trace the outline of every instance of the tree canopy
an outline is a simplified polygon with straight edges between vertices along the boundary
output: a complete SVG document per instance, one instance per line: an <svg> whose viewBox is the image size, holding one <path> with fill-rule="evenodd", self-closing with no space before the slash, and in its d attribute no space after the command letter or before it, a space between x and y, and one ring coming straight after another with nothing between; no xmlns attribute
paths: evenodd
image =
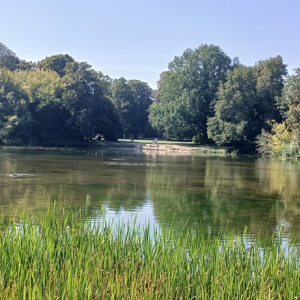
<svg viewBox="0 0 300 300"><path fill-rule="evenodd" d="M147 83L137 80L131 80L127 81L126 79L122 77L113 81L111 85L111 94L112 100L116 108L121 122L122 130L122 135L128 137L142 137L147 136L152 133L148 120L148 107L152 104L153 100L153 92Z"/></svg>
<svg viewBox="0 0 300 300"><path fill-rule="evenodd" d="M215 96L220 82L224 82L228 71L232 67L230 58L217 46L204 44L194 50L188 49L179 57L175 57L169 64L168 71L162 74L159 82L159 86L155 98L156 100L150 110L150 121L154 128L164 133L165 137L177 139L190 138L194 135L198 135L203 142L207 142L207 119L212 113L212 105L215 100Z"/></svg>
<svg viewBox="0 0 300 300"><path fill-rule="evenodd" d="M123 78L114 81L108 76L99 71L95 71L87 62L77 62L69 54L61 54L47 57L36 64L19 59L8 47L0 42L0 140L4 144L60 145L78 145L97 136L103 137L107 140L114 140L123 136L124 132L133 136L144 136L151 132L148 120L148 109L153 100L153 91L147 84L138 80L127 80Z"/></svg>
<svg viewBox="0 0 300 300"><path fill-rule="evenodd" d="M11 71L6 68L0 68L0 103L0 138L3 143L12 144L55 145L76 145L99 134L103 136L108 140L116 140L120 126L115 107L110 99L103 94L101 81L98 73L92 69L90 65L73 61L69 61L65 64L58 64L62 69L50 67L31 69L23 71Z"/></svg>
<svg viewBox="0 0 300 300"><path fill-rule="evenodd" d="M295 74L286 78L287 71L281 55L257 62L252 66L245 66L236 58L231 59L219 46L202 44L194 50L186 49L181 56L176 56L168 65L167 70L161 73L157 84L157 88L154 92L145 81L122 78L113 79L100 71L96 71L87 62L79 62L67 54L60 54L47 57L36 63L19 59L15 53L0 42L0 138L2 143L11 144L57 145L78 145L97 136L103 137L107 140L115 140L121 137L153 137L160 136L175 140L192 140L196 142L252 148L258 144L261 153L271 153L276 148L278 153L288 145L289 149L300 149L300 72L297 68Z"/></svg>
<svg viewBox="0 0 300 300"><path fill-rule="evenodd" d="M261 132L262 128L268 128L270 120L280 121L281 117L277 108L277 100L281 95L284 81L284 77L287 73L286 68L280 56L263 61L260 61L253 67L238 66L228 73L226 82L220 84L217 95L218 99L214 106L214 116L208 119L208 129L214 141L220 145L224 144L239 145L254 145L255 140L257 135Z"/></svg>
<svg viewBox="0 0 300 300"><path fill-rule="evenodd" d="M20 62L19 58L17 57L15 53L2 43L0 41L0 68L2 68L4 67L12 71L15 70Z"/></svg>

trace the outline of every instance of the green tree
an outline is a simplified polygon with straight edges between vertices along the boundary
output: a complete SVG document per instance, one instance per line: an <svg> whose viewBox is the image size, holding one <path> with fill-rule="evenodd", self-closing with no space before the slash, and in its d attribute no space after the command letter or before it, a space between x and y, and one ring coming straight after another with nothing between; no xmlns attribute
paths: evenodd
<svg viewBox="0 0 300 300"><path fill-rule="evenodd" d="M36 69L37 65L35 62L29 61L29 62L24 60L20 60L17 66L17 69L23 71L27 70L31 70Z"/></svg>
<svg viewBox="0 0 300 300"><path fill-rule="evenodd" d="M128 80L128 84L131 89L133 95L132 99L135 103L131 106L136 110L132 113L136 116L134 117L135 121L134 127L132 129L134 136L144 137L153 134L149 121L149 114L148 110L150 106L153 102L153 91L148 84L139 80Z"/></svg>
<svg viewBox="0 0 300 300"><path fill-rule="evenodd" d="M34 125L34 121L29 109L29 100L22 88L21 82L15 79L16 72L11 72L5 68L0 70L0 138L2 143L9 144L26 144L31 143L32 131Z"/></svg>
<svg viewBox="0 0 300 300"><path fill-rule="evenodd" d="M212 115L212 106L215 101L215 97L219 83L224 81L227 73L231 67L231 60L217 45L200 45L196 50L187 49L181 57L175 57L173 61L169 63L168 71L161 76L154 104L150 107L150 121L154 128L163 132L166 137L170 138L179 139L186 138L191 139L192 135L196 135L204 142L208 142L207 131L207 118Z"/></svg>
<svg viewBox="0 0 300 300"><path fill-rule="evenodd" d="M192 125L186 121L186 105L190 105L186 101L188 97L185 97L189 91L185 89L183 92L178 88L177 81L174 80L174 74L168 71L164 71L160 76L160 80L158 82L158 88L155 94L153 103L149 109L150 112L149 119L152 126L159 134L171 139L177 139L181 140L186 138L190 138L196 133Z"/></svg>
<svg viewBox="0 0 300 300"><path fill-rule="evenodd" d="M258 62L254 67L238 66L228 73L227 80L225 83L221 83L217 94L218 100L214 106L214 116L208 119L208 127L213 139L217 144L242 145L253 146L256 138L263 128L270 128L269 122L272 120L280 121L281 117L277 108L276 101L281 96L284 80L286 73L286 66L283 64L281 56L277 56L268 60Z"/></svg>
<svg viewBox="0 0 300 300"><path fill-rule="evenodd" d="M29 102L28 106L28 110L34 118L34 125L32 133L32 137L35 144L56 145L63 145L74 144L76 139L74 139L73 133L73 129L68 122L71 116L66 107L65 102L65 87L61 77L55 72L51 70L45 70L38 69L31 71L26 71L22 73L17 73L16 75L22 82L22 87L26 94Z"/></svg>
<svg viewBox="0 0 300 300"><path fill-rule="evenodd" d="M107 96L107 97L111 97L111 85L113 81L108 75L104 75L101 71L98 71L97 74L97 76L99 80L103 94Z"/></svg>
<svg viewBox="0 0 300 300"><path fill-rule="evenodd" d="M17 57L15 53L2 43L0 41L0 68L6 68L12 71L16 69L20 61L18 57Z"/></svg>
<svg viewBox="0 0 300 300"><path fill-rule="evenodd" d="M72 58L72 57L67 54L60 54L58 55L53 55L49 57L47 57L39 62L38 61L37 67L43 69L50 69L56 72L62 77L65 75L65 68L67 64L68 63L76 61Z"/></svg>
<svg viewBox="0 0 300 300"><path fill-rule="evenodd" d="M283 94L281 98L280 97L278 102L280 106L283 116L292 132L294 145L298 150L300 154L300 68L297 68L294 75L290 76L286 82L283 90Z"/></svg>
<svg viewBox="0 0 300 300"><path fill-rule="evenodd" d="M79 134L84 138L91 138L98 134L104 135L106 139L116 139L119 126L119 122L113 105L109 98L103 95L102 84L96 71L92 69L88 63L69 62L64 69L65 73L63 80L67 91L66 106L72 117L71 121L74 127L74 133Z"/></svg>
<svg viewBox="0 0 300 300"><path fill-rule="evenodd" d="M136 120L135 116L136 106L135 106L133 93L131 87L128 85L128 81L123 77L114 80L111 85L111 89L112 99L120 120L122 129L122 136L129 136L134 135L134 129L136 125Z"/></svg>
<svg viewBox="0 0 300 300"><path fill-rule="evenodd" d="M287 72L286 66L283 62L282 58L279 54L278 56L256 63L254 67L256 75L257 81L256 86L258 97L261 102L260 103L261 114L265 120L270 119L274 119L277 121L281 121L282 117L278 109L277 105L281 98L284 86L285 79Z"/></svg>
<svg viewBox="0 0 300 300"><path fill-rule="evenodd" d="M64 101L63 97L64 91L62 80L56 72L49 70L43 71L39 69L22 72L9 72L9 76L14 86L5 83L5 89L10 89L10 92L6 93L6 99L0 102L6 106L3 122L3 127L1 131L2 140L6 143L21 144L48 145L68 145L71 134L71 129L66 122L70 116L64 105Z"/></svg>
<svg viewBox="0 0 300 300"><path fill-rule="evenodd" d="M121 121L122 129L122 134L119 134L124 136L141 137L148 135L152 133L148 118L149 113L148 110L153 101L153 92L147 83L137 80L131 80L127 81L125 78L121 77L121 78L114 80L111 85L111 94L112 100L115 106Z"/></svg>
<svg viewBox="0 0 300 300"><path fill-rule="evenodd" d="M0 138L3 143L10 144L59 145L76 145L98 134L104 135L107 140L115 140L120 127L119 121L114 106L109 98L103 95L102 88L103 83L100 79L99 74L86 63L68 62L64 68L66 72L62 78L58 73L48 68L29 69L21 72L17 71L12 72L5 68L0 68Z"/></svg>
<svg viewBox="0 0 300 300"><path fill-rule="evenodd" d="M251 135L257 136L256 132L251 134L251 132L257 125L250 122L255 116L258 118L253 121L257 123L259 121L258 116L252 109L257 105L256 84L256 80L253 68L249 67L241 66L228 73L227 80L225 83L221 83L217 95L219 100L216 103L214 107L215 111L215 116L208 119L208 129L211 134L213 139L218 145L223 144L241 144Z"/></svg>

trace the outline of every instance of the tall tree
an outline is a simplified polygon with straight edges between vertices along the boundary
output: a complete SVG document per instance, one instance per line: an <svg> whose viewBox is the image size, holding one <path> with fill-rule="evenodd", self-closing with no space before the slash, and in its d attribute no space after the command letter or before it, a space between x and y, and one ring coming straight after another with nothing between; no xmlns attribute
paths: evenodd
<svg viewBox="0 0 300 300"><path fill-rule="evenodd" d="M148 117L149 113L148 111L149 107L153 102L153 91L148 84L139 80L128 80L128 84L131 89L133 96L134 105L132 105L135 111L133 112L135 115L135 125L133 129L132 129L134 136L144 137L148 135L149 136L152 132Z"/></svg>
<svg viewBox="0 0 300 300"><path fill-rule="evenodd" d="M227 72L231 67L231 59L217 46L204 44L194 50L188 49L179 57L175 57L173 61L169 63L168 70L161 79L156 100L150 110L150 120L154 127L163 132L166 137L177 138L190 138L196 134L204 143L207 142L207 119L212 113L212 105L215 101L215 96L219 83L225 80ZM163 117L163 121L159 120Z"/></svg>
<svg viewBox="0 0 300 300"><path fill-rule="evenodd" d="M72 116L72 121L80 133L83 138L91 138L97 134L103 134L108 139L116 139L119 125L114 107L110 99L104 96L101 86L102 84L96 71L92 69L88 63L69 62L64 69L65 71L65 75L63 79L67 92L67 103L66 105Z"/></svg>
<svg viewBox="0 0 300 300"><path fill-rule="evenodd" d="M114 80L111 85L111 96L114 104L118 113L122 126L122 134L119 134L124 136L141 137L151 133L150 125L148 119L148 107L152 104L153 100L153 92L147 83L137 80L131 80L127 81L125 78L121 77L121 78Z"/></svg>
<svg viewBox="0 0 300 300"><path fill-rule="evenodd" d="M2 143L9 144L27 144L32 142L32 130L34 125L34 121L29 109L29 101L25 92L23 91L21 82L15 78L15 75L20 74L15 72L14 73L5 68L0 69L0 138Z"/></svg>
<svg viewBox="0 0 300 300"><path fill-rule="evenodd" d="M293 133L294 139L300 149L300 68L297 68L294 75L290 76L286 82L283 90L283 94L279 101L280 107L284 117L289 126Z"/></svg>
<svg viewBox="0 0 300 300"><path fill-rule="evenodd" d="M136 119L134 113L136 109L133 97L132 88L128 85L128 81L123 77L114 80L111 85L112 100L116 109L118 113L122 128L122 136L129 136L134 135L133 129L136 125Z"/></svg>
<svg viewBox="0 0 300 300"><path fill-rule="evenodd" d="M256 90L256 80L253 68L244 66L240 66L228 73L227 80L226 82L220 85L217 95L219 99L214 106L215 116L208 119L208 129L213 139L218 145L225 144L240 144L244 143L246 139L252 137L252 140L259 133L256 131L261 129L259 120L260 116L256 113L255 108L258 104L258 100Z"/></svg>
<svg viewBox="0 0 300 300"><path fill-rule="evenodd" d="M253 145L257 135L261 132L262 128L268 128L271 120L279 121L281 117L276 104L277 99L281 96L284 81L284 77L287 73L286 68L280 56L263 61L260 61L253 67L238 66L228 73L227 81L221 84L217 93L218 99L214 107L215 116L208 119L208 128L214 141L218 144L234 144L239 145L244 144Z"/></svg>
<svg viewBox="0 0 300 300"><path fill-rule="evenodd" d="M37 69L14 74L18 80L22 80L22 88L28 98L28 110L31 114L34 120L34 124L31 132L33 141L37 144L56 145L61 145L74 143L73 132L71 126L69 126L68 121L70 114L66 108L64 99L65 87L62 80L57 73L51 70L45 70Z"/></svg>
<svg viewBox="0 0 300 300"><path fill-rule="evenodd" d="M174 80L174 75L170 71L166 71L161 74L158 83L158 88L155 93L153 103L149 109L150 112L149 119L152 126L159 134L171 139L177 139L181 140L186 138L190 138L196 133L193 125L186 121L187 114L186 113L188 105L186 94L190 91L185 89L182 93L178 86L177 81Z"/></svg>
<svg viewBox="0 0 300 300"><path fill-rule="evenodd" d="M65 75L65 68L67 64L68 63L76 61L72 58L72 57L67 54L60 54L58 55L53 55L49 57L47 57L39 62L38 61L37 67L43 69L50 69L56 72L62 77Z"/></svg>
<svg viewBox="0 0 300 300"><path fill-rule="evenodd" d="M20 61L18 57L17 57L15 53L2 43L0 41L0 68L2 68L4 67L12 71L16 69Z"/></svg>

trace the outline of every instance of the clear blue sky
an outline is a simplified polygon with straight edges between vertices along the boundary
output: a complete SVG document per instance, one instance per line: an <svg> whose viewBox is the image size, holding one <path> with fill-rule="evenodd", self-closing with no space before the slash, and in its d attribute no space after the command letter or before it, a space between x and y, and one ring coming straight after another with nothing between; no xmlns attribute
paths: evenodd
<svg viewBox="0 0 300 300"><path fill-rule="evenodd" d="M22 59L36 61L55 54L69 54L79 61L85 61L91 64L94 69L115 78L137 79L147 82L154 88L161 72L167 69L167 64L176 56L180 56L186 48L195 48L204 43L217 45L232 58L237 56L244 65L252 65L257 61L278 55L282 55L284 62L288 65L289 73L293 74L293 69L300 66L300 0L294 0L238 0L187 0L183 1L169 0L88 0L82 1L72 0L7 0L0 3L0 41L10 48Z"/></svg>

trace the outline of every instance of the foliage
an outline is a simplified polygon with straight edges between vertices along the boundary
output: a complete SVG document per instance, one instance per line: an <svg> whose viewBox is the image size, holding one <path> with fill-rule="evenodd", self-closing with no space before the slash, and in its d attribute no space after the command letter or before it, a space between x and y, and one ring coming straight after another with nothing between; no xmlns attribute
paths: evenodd
<svg viewBox="0 0 300 300"><path fill-rule="evenodd" d="M252 109L257 103L255 92L255 79L253 70L251 67L239 66L228 74L226 83L221 83L217 95L219 100L216 103L214 107L216 115L208 120L208 128L212 135L213 140L219 145L223 144L238 143L243 143L246 136L250 136L250 132L254 126L249 121L253 118L252 114L253 110ZM254 137L257 135L254 132ZM257 122L258 118L254 121Z"/></svg>
<svg viewBox="0 0 300 300"><path fill-rule="evenodd" d="M282 119L276 105L277 99L281 96L286 68L282 61L282 57L278 56L267 60L259 62L253 67L238 66L228 73L226 82L220 84L217 95L218 99L214 106L214 116L208 119L208 130L211 132L213 140L219 145L253 145L257 135L261 132L262 128L266 129L269 127L268 122L272 119L278 122Z"/></svg>
<svg viewBox="0 0 300 300"><path fill-rule="evenodd" d="M0 68L4 68L4 67L12 71L16 69L20 61L18 57L17 57L15 53L2 43L0 41Z"/></svg>
<svg viewBox="0 0 300 300"><path fill-rule="evenodd" d="M137 80L128 80L128 84L131 89L133 96L134 104L133 106L135 110L134 113L135 117L135 125L133 129L133 135L137 137L146 137L153 136L153 131L150 125L148 120L149 114L148 110L150 106L153 102L153 91L147 83Z"/></svg>
<svg viewBox="0 0 300 300"><path fill-rule="evenodd" d="M131 80L127 81L124 77L114 80L111 85L111 94L112 100L117 111L119 117L121 121L122 128L122 132L119 136L134 137L143 137L148 135L152 132L148 120L148 107L152 104L153 98L153 92L147 83L136 80Z"/></svg>
<svg viewBox="0 0 300 300"><path fill-rule="evenodd" d="M300 68L297 68L294 75L289 77L286 83L284 88L283 93L280 104L281 104L281 108L284 108L283 114L286 118L289 125L292 129L294 133L298 135L300 128L300 72Z"/></svg>
<svg viewBox="0 0 300 300"><path fill-rule="evenodd" d="M42 68L11 72L5 68L0 68L0 138L2 143L9 144L56 145L76 145L82 142L87 138L91 138L98 134L104 135L107 140L116 140L119 126L119 122L112 101L103 95L98 74L85 63L72 62L65 66L66 73L64 77L60 77L58 73L49 69L40 69Z"/></svg>
<svg viewBox="0 0 300 300"><path fill-rule="evenodd" d="M286 157L295 155L297 151L294 143L292 134L290 130L285 122L279 123L274 122L271 129L271 133L267 132L266 130L262 130L262 134L257 137L256 145L257 143L257 149L260 154L266 155Z"/></svg>
<svg viewBox="0 0 300 300"><path fill-rule="evenodd" d="M53 55L49 57L47 57L39 62L38 61L37 67L43 69L50 69L56 72L62 77L65 75L65 68L67 64L68 63L76 61L72 58L72 57L67 54L60 54L58 55Z"/></svg>
<svg viewBox="0 0 300 300"><path fill-rule="evenodd" d="M201 45L194 50L188 49L179 57L175 57L173 61L169 63L168 71L161 74L157 92L154 103L150 108L150 121L153 127L160 131L162 131L167 138L180 139L186 138L190 139L195 135L200 135L203 142L207 142L207 119L212 113L211 107L215 100L215 96L220 80L222 83L225 79L227 71L231 68L231 60L217 45Z"/></svg>
<svg viewBox="0 0 300 300"><path fill-rule="evenodd" d="M169 63L167 71L161 73L156 92L152 90L147 83L137 80L127 80L123 77L113 80L108 76L94 70L86 62L77 62L68 54L51 55L37 63L20 60L12 50L0 42L0 138L2 143L10 144L75 145L97 136L103 136L108 140L115 140L119 137L163 137L174 140L193 141L204 145L213 141L218 145L230 145L252 149L257 136L262 133L258 140L267 139L271 127L270 119L280 124L283 120L292 135L292 144L289 143L289 151L294 151L300 144L300 69L296 69L296 74L284 81L287 71L280 56L257 62L253 67L242 66L238 58L230 59L218 46L203 44L194 50L188 49ZM272 151L265 148L264 152Z"/></svg>
<svg viewBox="0 0 300 300"><path fill-rule="evenodd" d="M259 137L257 142L258 146L258 150L260 153L275 156L293 156L300 157L300 69L298 68L293 76L290 76L286 82L283 90L282 97L278 98L277 101L279 108L285 121L280 124L274 123L270 133L263 131Z"/></svg>
<svg viewBox="0 0 300 300"><path fill-rule="evenodd" d="M78 130L79 135L86 138L91 138L98 134L108 135L110 139L115 140L117 136L118 122L115 111L111 102L108 98L104 96L102 91L101 86L97 72L91 68L91 66L86 63L71 62L66 64L65 71L65 76L62 78L66 88L66 108L70 111L72 118L70 121L74 127Z"/></svg>

